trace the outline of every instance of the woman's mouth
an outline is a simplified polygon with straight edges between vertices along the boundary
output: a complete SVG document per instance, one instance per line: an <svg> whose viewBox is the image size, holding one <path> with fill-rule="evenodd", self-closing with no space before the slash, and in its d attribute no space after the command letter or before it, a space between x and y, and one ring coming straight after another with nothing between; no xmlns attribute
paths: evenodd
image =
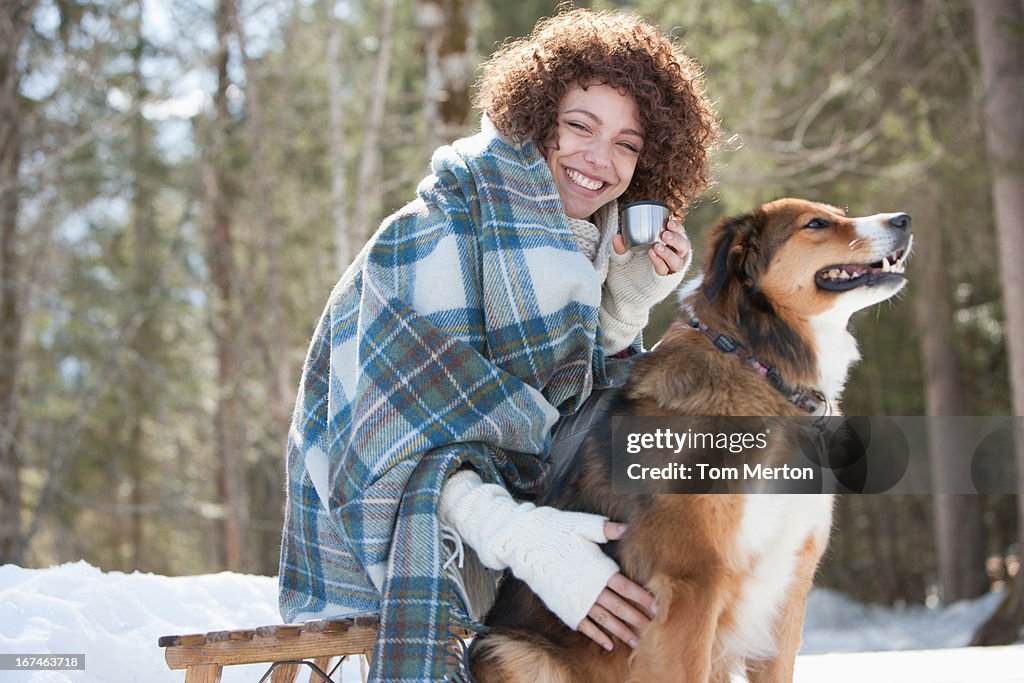
<svg viewBox="0 0 1024 683"><path fill-rule="evenodd" d="M566 175L571 182L587 190L596 191L601 190L606 184L605 182L597 179L591 178L573 169L566 168Z"/></svg>

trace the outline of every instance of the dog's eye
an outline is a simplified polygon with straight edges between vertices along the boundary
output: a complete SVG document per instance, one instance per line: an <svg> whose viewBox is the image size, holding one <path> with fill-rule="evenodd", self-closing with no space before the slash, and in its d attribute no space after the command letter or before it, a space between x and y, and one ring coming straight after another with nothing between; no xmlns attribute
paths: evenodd
<svg viewBox="0 0 1024 683"><path fill-rule="evenodd" d="M817 230L827 228L831 226L832 222L822 218L814 218L805 225L804 228L805 229Z"/></svg>

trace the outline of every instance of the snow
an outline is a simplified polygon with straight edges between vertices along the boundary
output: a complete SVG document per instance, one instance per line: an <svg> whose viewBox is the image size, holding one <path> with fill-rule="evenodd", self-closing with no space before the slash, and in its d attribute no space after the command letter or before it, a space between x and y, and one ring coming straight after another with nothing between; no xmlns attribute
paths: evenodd
<svg viewBox="0 0 1024 683"><path fill-rule="evenodd" d="M168 670L157 642L159 636L245 628L278 623L276 578L229 573L183 577L170 577L140 573L103 572L83 561L44 569L27 569L12 565L0 566L0 654L85 654L85 671L0 671L0 683L128 683L136 681L182 683L184 672ZM797 662L796 682L928 682L935 683L1024 682L1024 644L997 648L964 648L974 630L993 610L1002 596L994 594L940 608L912 606L901 609L863 606L831 590L817 589L809 599L803 650ZM223 682L259 681L266 666L226 667ZM343 671L345 681L359 681L358 665L350 662Z"/></svg>

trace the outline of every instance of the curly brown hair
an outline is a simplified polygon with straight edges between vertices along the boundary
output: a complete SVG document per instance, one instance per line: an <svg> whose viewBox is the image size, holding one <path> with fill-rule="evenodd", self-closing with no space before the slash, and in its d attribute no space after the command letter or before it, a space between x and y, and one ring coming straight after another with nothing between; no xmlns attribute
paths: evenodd
<svg viewBox="0 0 1024 683"><path fill-rule="evenodd" d="M534 141L543 151L556 134L558 105L571 86L607 85L633 97L639 107L644 134L644 145L631 182L621 200L657 199L666 202L675 216L682 218L689 207L710 185L709 153L717 144L720 132L717 116L703 90L703 74L699 65L668 37L637 16L619 12L570 8L539 22L530 37L507 42L483 65L475 103L506 137Z"/></svg>

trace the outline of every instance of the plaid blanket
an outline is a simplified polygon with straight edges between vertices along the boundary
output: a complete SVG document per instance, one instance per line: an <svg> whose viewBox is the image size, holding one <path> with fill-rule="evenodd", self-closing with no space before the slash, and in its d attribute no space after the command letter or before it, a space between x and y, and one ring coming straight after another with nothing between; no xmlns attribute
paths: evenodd
<svg viewBox="0 0 1024 683"><path fill-rule="evenodd" d="M486 480L501 482L516 496L528 495L544 482L551 424L586 399L593 387L619 383L627 367L605 359L596 335L601 286L593 267L576 246L547 165L533 143L512 143L500 136L485 118L481 133L438 150L414 201L387 219L334 289L311 342L290 430L287 454L287 506L280 565L280 608L286 621L380 612L380 634L373 655L371 678L378 681L435 681L456 675L447 660L453 649L448 629L455 624L475 626L442 568L445 553L435 507L446 476L467 462Z"/></svg>

